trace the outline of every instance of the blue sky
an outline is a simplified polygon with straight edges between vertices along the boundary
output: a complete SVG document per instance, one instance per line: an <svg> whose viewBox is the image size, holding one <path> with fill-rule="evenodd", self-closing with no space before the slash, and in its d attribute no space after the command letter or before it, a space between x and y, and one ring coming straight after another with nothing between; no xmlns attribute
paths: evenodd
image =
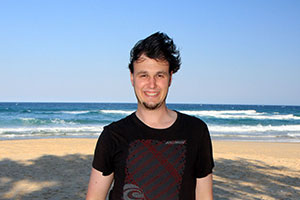
<svg viewBox="0 0 300 200"><path fill-rule="evenodd" d="M182 68L174 75L167 102L174 103L244 104L261 104L300 105L300 1L256 0L184 1L106 1L46 0L26 1L2 0L0 6L0 101L67 102L136 102L133 90L130 84L128 68L129 52L136 42L157 31L167 32L181 50Z"/></svg>

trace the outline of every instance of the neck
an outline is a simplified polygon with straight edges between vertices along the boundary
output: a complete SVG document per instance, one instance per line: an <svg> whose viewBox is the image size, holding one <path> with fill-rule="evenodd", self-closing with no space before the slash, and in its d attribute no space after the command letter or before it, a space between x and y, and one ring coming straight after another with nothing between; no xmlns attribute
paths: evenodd
<svg viewBox="0 0 300 200"><path fill-rule="evenodd" d="M139 104L138 103L138 108L136 112L136 116L144 123L150 127L155 128L161 129L170 127L175 121L177 117L177 113L167 108L168 107L164 104L159 107L159 108L152 110L150 110L146 108Z"/></svg>

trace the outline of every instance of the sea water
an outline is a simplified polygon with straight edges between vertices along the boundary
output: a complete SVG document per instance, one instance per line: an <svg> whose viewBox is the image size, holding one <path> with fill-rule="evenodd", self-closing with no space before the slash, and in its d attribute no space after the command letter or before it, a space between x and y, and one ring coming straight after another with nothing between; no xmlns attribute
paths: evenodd
<svg viewBox="0 0 300 200"><path fill-rule="evenodd" d="M0 103L0 140L14 139L66 137L73 137L96 138L101 134L103 127L132 113L136 110L137 105L133 103ZM235 140L258 141L293 142L300 142L300 106L278 106L256 105L227 105L193 104L168 104L168 108L200 118L208 125L211 136L213 140Z"/></svg>

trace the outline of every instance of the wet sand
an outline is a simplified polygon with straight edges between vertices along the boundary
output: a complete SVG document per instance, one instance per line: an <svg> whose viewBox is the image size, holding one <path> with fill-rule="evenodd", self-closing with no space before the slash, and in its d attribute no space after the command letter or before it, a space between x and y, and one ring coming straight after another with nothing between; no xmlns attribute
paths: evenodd
<svg viewBox="0 0 300 200"><path fill-rule="evenodd" d="M96 139L34 139L32 140L18 140L0 141L0 199L84 199L86 193ZM279 143L251 142L213 141L215 163L214 174L214 199L299 199L300 195L300 143Z"/></svg>

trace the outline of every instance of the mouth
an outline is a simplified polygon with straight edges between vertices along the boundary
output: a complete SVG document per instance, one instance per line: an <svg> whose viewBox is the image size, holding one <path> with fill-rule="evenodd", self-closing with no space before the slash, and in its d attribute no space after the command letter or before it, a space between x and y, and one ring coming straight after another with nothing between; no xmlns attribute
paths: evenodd
<svg viewBox="0 0 300 200"><path fill-rule="evenodd" d="M149 97L155 97L159 95L159 92L145 91L144 94Z"/></svg>

